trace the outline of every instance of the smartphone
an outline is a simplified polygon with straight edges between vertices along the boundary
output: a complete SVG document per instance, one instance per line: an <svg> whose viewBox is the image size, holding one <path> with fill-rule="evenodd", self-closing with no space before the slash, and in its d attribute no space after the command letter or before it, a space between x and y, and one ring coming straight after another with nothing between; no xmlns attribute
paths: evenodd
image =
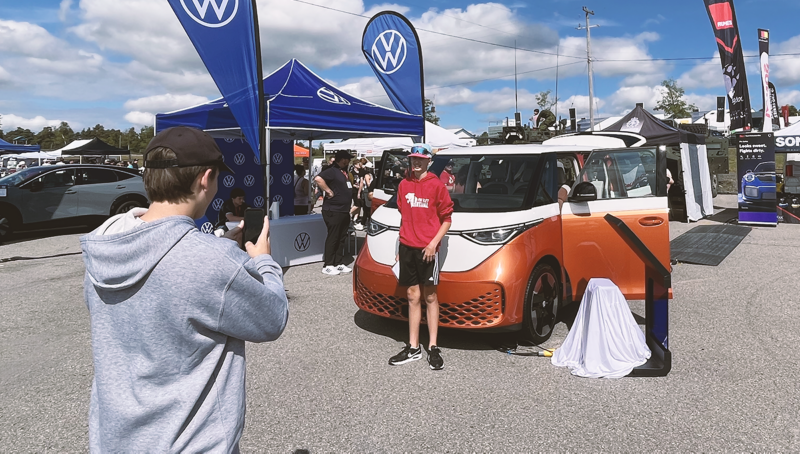
<svg viewBox="0 0 800 454"><path fill-rule="evenodd" d="M264 223L265 211L260 208L246 208L244 215L244 226L242 238L242 248L248 242L256 243L263 229Z"/></svg>

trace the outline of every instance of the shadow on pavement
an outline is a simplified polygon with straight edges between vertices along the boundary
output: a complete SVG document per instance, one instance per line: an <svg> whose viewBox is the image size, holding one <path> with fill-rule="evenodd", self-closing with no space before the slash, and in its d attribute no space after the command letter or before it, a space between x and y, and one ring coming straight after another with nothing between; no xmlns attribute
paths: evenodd
<svg viewBox="0 0 800 454"><path fill-rule="evenodd" d="M85 225L65 224L55 224L42 229L26 230L14 232L0 240L0 246L20 243L52 237L64 235L86 234L90 232L94 229L99 226L101 222L96 222L88 223L84 222Z"/></svg>
<svg viewBox="0 0 800 454"><path fill-rule="evenodd" d="M440 327L438 335L438 344L441 348L464 350L497 350L501 348L511 348L517 346L518 333L483 333L479 332L444 328ZM408 342L408 322L380 317L359 309L354 315L354 323L360 328L371 333L391 338L398 342ZM420 342L426 346L428 342L427 327L423 324L420 329Z"/></svg>

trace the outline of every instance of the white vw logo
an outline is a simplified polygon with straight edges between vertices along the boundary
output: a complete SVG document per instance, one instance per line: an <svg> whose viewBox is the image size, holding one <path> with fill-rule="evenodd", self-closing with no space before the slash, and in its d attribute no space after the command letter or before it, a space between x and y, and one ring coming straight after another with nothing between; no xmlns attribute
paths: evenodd
<svg viewBox="0 0 800 454"><path fill-rule="evenodd" d="M280 205L278 206L282 205L283 201L283 199L281 195L277 195L273 197L273 202L276 202Z"/></svg>
<svg viewBox="0 0 800 454"><path fill-rule="evenodd" d="M283 175L282 180L283 184L286 185L291 185L293 179L291 174L289 173L287 173Z"/></svg>
<svg viewBox="0 0 800 454"><path fill-rule="evenodd" d="M273 163L276 164L281 164L283 160L283 156L280 154L274 154L273 157Z"/></svg>
<svg viewBox="0 0 800 454"><path fill-rule="evenodd" d="M372 47L372 57L378 64L377 66L378 70L388 75L393 73L400 69L404 63L407 55L407 45L406 41L400 33L395 30L386 30L377 37Z"/></svg>
<svg viewBox="0 0 800 454"><path fill-rule="evenodd" d="M218 212L221 210L224 203L224 202L222 199L218 198L216 198L213 202L212 206L214 210Z"/></svg>
<svg viewBox="0 0 800 454"><path fill-rule="evenodd" d="M224 186L228 188L233 187L234 183L235 185L235 180L233 176L229 175L223 179L223 182Z"/></svg>
<svg viewBox="0 0 800 454"><path fill-rule="evenodd" d="M244 154L240 153L238 153L234 156L234 160L235 164L240 165L244 164L245 160L245 158Z"/></svg>
<svg viewBox="0 0 800 454"><path fill-rule="evenodd" d="M350 102L326 87L322 87L317 91L317 95L322 99L326 101L331 103L338 104L350 105Z"/></svg>
<svg viewBox="0 0 800 454"><path fill-rule="evenodd" d="M233 143L235 139L231 138L226 138L223 140L227 143Z"/></svg>
<svg viewBox="0 0 800 454"><path fill-rule="evenodd" d="M205 222L201 227L201 232L204 233L208 234L213 233L214 225L209 222Z"/></svg>
<svg viewBox="0 0 800 454"><path fill-rule="evenodd" d="M227 25L237 14L239 4L239 0L233 0L233 4L232 8L227 8L231 0L191 0L191 4L194 6L194 10L186 5L188 0L181 0L181 4L186 12L195 22L206 27L213 28L218 28ZM206 21L209 5L213 8L214 14L209 16L209 21Z"/></svg>
<svg viewBox="0 0 800 454"><path fill-rule="evenodd" d="M255 208L260 208L264 206L264 198L260 196L259 196L255 198L253 203Z"/></svg>
<svg viewBox="0 0 800 454"><path fill-rule="evenodd" d="M255 178L251 175L249 175L245 177L243 181L245 186L250 187L252 187L255 183Z"/></svg>

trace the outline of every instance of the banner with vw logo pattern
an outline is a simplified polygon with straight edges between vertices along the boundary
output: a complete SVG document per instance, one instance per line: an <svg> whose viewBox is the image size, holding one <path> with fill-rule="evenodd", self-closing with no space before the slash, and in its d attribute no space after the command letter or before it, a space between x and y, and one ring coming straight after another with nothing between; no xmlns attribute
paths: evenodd
<svg viewBox="0 0 800 454"><path fill-rule="evenodd" d="M362 38L362 50L368 62L386 91L395 109L417 115L424 115L424 81L422 51L416 31L410 21L400 14L392 11L384 11L372 17L365 28Z"/></svg>
<svg viewBox="0 0 800 454"><path fill-rule="evenodd" d="M267 209L264 199L264 180L262 167L255 161L251 159L242 159L250 154L250 145L244 140L238 139L231 141L223 139L215 139L223 154L226 163L232 163L231 168L236 172L235 176L226 172L221 172L218 177L218 191L215 198L208 208L204 217L196 221L198 228L209 229L209 223L213 226L218 224L221 220L219 215L224 203L229 200L231 191L235 188L239 188L245 191L245 203L251 207ZM283 184L287 174L292 175L293 171L293 159L294 145L291 141L287 144L280 140L271 142L271 152L272 159L270 180L271 184L270 197L282 201L280 205L280 216L294 215L293 198L293 184ZM274 159L276 155L281 157ZM280 164L275 163L280 160Z"/></svg>
<svg viewBox="0 0 800 454"><path fill-rule="evenodd" d="M255 26L257 13L254 8L255 1L250 0L167 0L178 18L201 58L249 143L254 145L251 150L249 146L247 152L259 155L259 103L261 88L261 72L260 55L257 30Z"/></svg>

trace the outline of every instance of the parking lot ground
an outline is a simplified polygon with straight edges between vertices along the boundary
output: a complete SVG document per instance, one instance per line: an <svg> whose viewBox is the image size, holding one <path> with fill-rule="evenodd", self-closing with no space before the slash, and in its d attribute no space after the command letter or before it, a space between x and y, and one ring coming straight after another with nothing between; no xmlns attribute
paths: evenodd
<svg viewBox="0 0 800 454"><path fill-rule="evenodd" d="M800 225L782 225L776 228L756 227L719 267L678 264L673 269L674 300L670 304L670 343L674 368L666 378L587 379L575 377L544 358L510 356L496 350L497 345L513 343L513 337L441 329L440 338L446 370L431 372L424 360L393 368L386 363L401 347L408 326L358 311L353 302L351 276L323 276L317 264L291 268L284 278L292 312L285 334L274 343L247 345L248 369L247 422L241 446L243 452L532 452L664 452L709 451L800 452L800 386L797 354L800 301ZM88 450L87 419L92 367L88 314L83 299L83 264L79 253L78 232L32 238L0 246L0 259L18 256L43 258L0 262L0 306L3 310L0 326L0 452L82 452ZM701 223L723 222L734 215L735 196L718 196L719 216ZM568 332L562 322L547 345L557 348ZM671 223L672 239L698 224ZM633 313L643 316L643 303L630 302Z"/></svg>

